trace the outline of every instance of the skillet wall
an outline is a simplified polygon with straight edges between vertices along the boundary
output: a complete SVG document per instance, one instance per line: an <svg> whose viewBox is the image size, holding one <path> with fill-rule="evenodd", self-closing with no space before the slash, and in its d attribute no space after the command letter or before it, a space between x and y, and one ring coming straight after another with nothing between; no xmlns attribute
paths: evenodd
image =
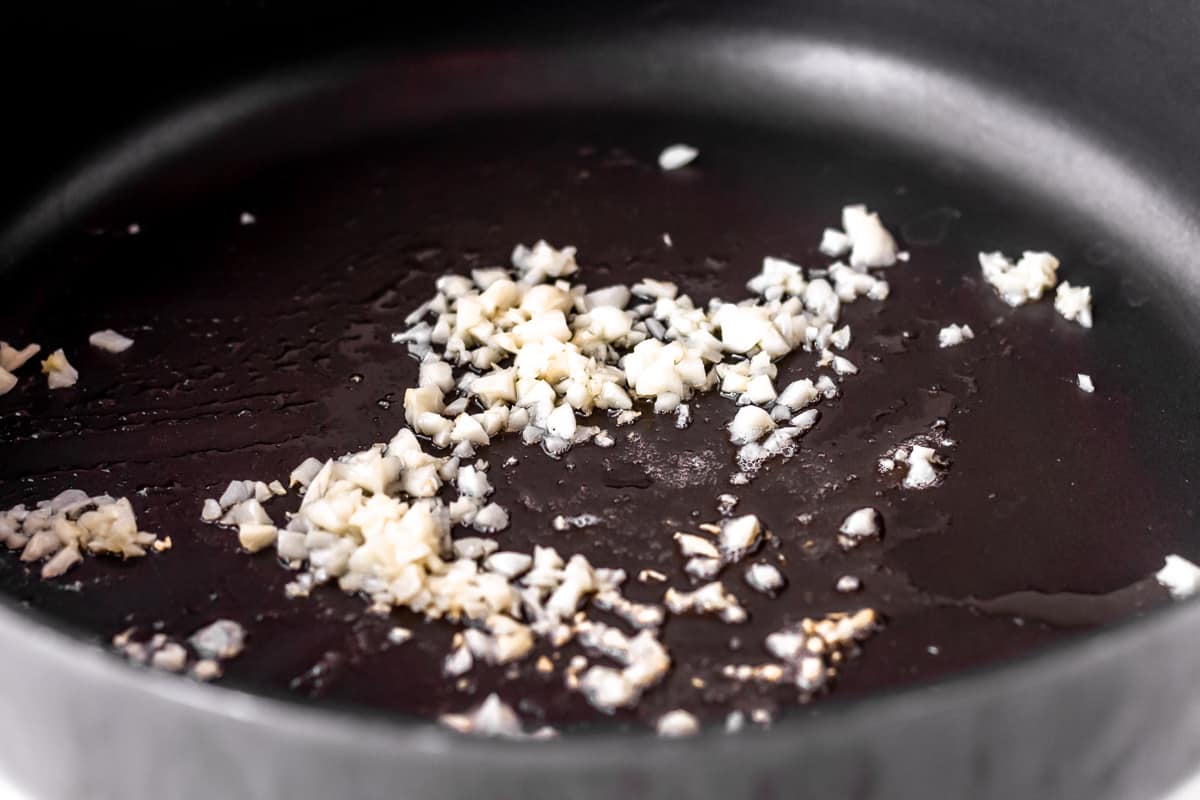
<svg viewBox="0 0 1200 800"><path fill-rule="evenodd" d="M8 145L0 155L6 185L0 196L0 221L14 216L32 194L101 144L179 102L250 76L364 44L387 42L402 47L435 48L444 43L554 41L563 30L582 30L595 37L618 30L644 34L657 27L704 24L835 35L867 47L896 52L1017 91L1035 103L1111 140L1124 153L1135 154L1149 168L1187 188L1200 186L1200 162L1191 156L1200 119L1200 6L1168 0L1116 0L1082 5L1041 0L842 0L730 2L636 2L384 4L354 0L333 3L227 0L221 4L188 0L167 5L123 0L105 4L23 3L9 12L0 60Z"/></svg>

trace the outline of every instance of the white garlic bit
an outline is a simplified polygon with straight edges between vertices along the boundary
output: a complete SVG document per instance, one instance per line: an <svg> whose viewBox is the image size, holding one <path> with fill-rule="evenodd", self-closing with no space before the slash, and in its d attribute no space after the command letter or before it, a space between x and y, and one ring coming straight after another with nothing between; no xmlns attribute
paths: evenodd
<svg viewBox="0 0 1200 800"><path fill-rule="evenodd" d="M827 227L822 233L822 237L818 248L821 253L834 258L839 258L850 252L851 243L849 237L843 231Z"/></svg>
<svg viewBox="0 0 1200 800"><path fill-rule="evenodd" d="M751 514L723 520L719 524L718 542L721 558L727 563L736 562L757 548L764 531L763 527L757 516Z"/></svg>
<svg viewBox="0 0 1200 800"><path fill-rule="evenodd" d="M510 267L483 267L436 280L436 293L406 318L407 329L392 336L419 361L418 382L403 394L406 425L389 442L329 460L307 459L289 478L304 489L299 508L280 529L261 506L277 493L271 485L235 480L219 500L206 502L203 517L236 528L246 549L270 548L298 574L285 591L302 597L324 583L366 598L374 609L405 608L427 620L445 619L463 626L444 664L447 675L464 675L478 664L499 664L526 657L537 638L556 648L576 640L590 655L617 663L572 666L564 675L568 685L603 712L630 705L670 670L670 655L657 637L665 612L712 614L729 623L744 622L748 613L716 577L725 566L753 552L767 535L756 516L726 518L719 526L700 526L716 538L677 534L689 574L707 583L691 591L666 590L663 607L630 601L620 593L624 571L592 566L586 558L538 546L532 553L501 549L496 540L464 535L471 528L488 536L510 525L508 510L490 500L494 476L476 454L503 434L515 434L554 458L585 442L616 448L618 438L586 422L603 412L618 426L633 423L650 407L685 427L694 417L695 396L717 390L740 405L728 428L744 484L767 458L790 456L820 415L813 403L838 398L838 385L828 373L779 383L778 359L802 349L842 376L858 372L854 364L836 352L849 348L852 331L838 320L844 303L887 298L888 284L866 271L896 262L895 243L874 212L853 206L843 210L844 241L833 235L828 250L849 253L850 265L838 263L820 272L771 256L746 284L752 296L734 303L718 298L698 305L674 283L647 278L629 286L588 287L577 281L576 249L538 242L513 248ZM756 591L776 592L785 584L779 568L765 563L750 566L744 577ZM589 608L608 611L640 630L635 636L588 618ZM559 531L596 522L592 515L556 516L549 523ZM489 698L488 715L506 719L498 699ZM450 717L457 726L478 728L468 714ZM663 574L643 569L638 579L663 581ZM457 491L445 498L446 483Z"/></svg>
<svg viewBox="0 0 1200 800"><path fill-rule="evenodd" d="M763 563L756 563L747 568L744 576L747 584L756 591L764 594L773 595L785 586L785 579L779 569L772 565Z"/></svg>
<svg viewBox="0 0 1200 800"><path fill-rule="evenodd" d="M842 211L842 224L851 248L850 265L857 268L891 267L896 261L896 243L889 231L884 227L877 213L868 211L866 205L847 205Z"/></svg>
<svg viewBox="0 0 1200 800"><path fill-rule="evenodd" d="M126 337L111 329L105 329L91 334L88 340L90 345L110 353L121 353L130 348L134 343L133 339Z"/></svg>
<svg viewBox="0 0 1200 800"><path fill-rule="evenodd" d="M1087 374L1079 373L1077 376L1077 385L1080 390L1089 394L1094 393L1095 387L1091 377Z"/></svg>
<svg viewBox="0 0 1200 800"><path fill-rule="evenodd" d="M255 553L275 543L278 536L278 530L273 524L257 523L250 522L238 525L238 535L239 543L247 552Z"/></svg>
<svg viewBox="0 0 1200 800"><path fill-rule="evenodd" d="M839 542L845 550L856 546L866 540L880 537L882 533L882 523L881 516L876 509L869 507L864 507L853 512L845 518L839 529Z"/></svg>
<svg viewBox="0 0 1200 800"><path fill-rule="evenodd" d="M1057 280L1056 273L1059 266L1059 260L1047 252L1025 251L1016 265L999 252L979 253L978 258L985 280L991 284L1004 302L1015 307L1041 298L1046 290L1054 287Z"/></svg>
<svg viewBox="0 0 1200 800"><path fill-rule="evenodd" d="M744 406L738 411L729 427L731 443L743 445L755 442L767 433L776 428L776 424L768 412L756 406Z"/></svg>
<svg viewBox="0 0 1200 800"><path fill-rule="evenodd" d="M965 325L951 324L940 329L938 335L939 348L945 348L957 346L966 341L974 338L974 334L969 325Z"/></svg>
<svg viewBox="0 0 1200 800"><path fill-rule="evenodd" d="M843 356L838 355L833 357L832 364L833 368L836 374L840 376L853 375L859 371L857 366Z"/></svg>
<svg viewBox="0 0 1200 800"><path fill-rule="evenodd" d="M1063 317L1069 320L1078 322L1082 327L1090 329L1093 325L1091 288L1086 286L1073 287L1068 281L1063 281L1056 289L1054 307Z"/></svg>
<svg viewBox="0 0 1200 800"><path fill-rule="evenodd" d="M852 593L858 591L861 587L861 581L857 576L851 575L842 575L835 584L835 590L840 593Z"/></svg>
<svg viewBox="0 0 1200 800"><path fill-rule="evenodd" d="M662 150L658 157L658 164L662 170L669 171L681 168L689 164L699 156L699 150L686 144L673 144Z"/></svg>
<svg viewBox="0 0 1200 800"><path fill-rule="evenodd" d="M912 489L922 489L933 485L938 479L938 474L933 461L936 452L930 447L914 444L908 456L908 470L903 481L904 487Z"/></svg>
<svg viewBox="0 0 1200 800"><path fill-rule="evenodd" d="M803 378L788 384L778 396L777 403L793 411L797 411L817 401L821 396L812 380L807 378Z"/></svg>
<svg viewBox="0 0 1200 800"><path fill-rule="evenodd" d="M658 736L666 738L678 738L694 736L699 733L700 727L697 718L686 710L676 709L663 714L656 722L656 731Z"/></svg>
<svg viewBox="0 0 1200 800"><path fill-rule="evenodd" d="M444 714L438 718L441 724L459 733L487 737L513 739L534 739L539 740L556 737L557 733L553 728L547 726L530 733L525 732L518 714L512 707L502 701L497 694L492 693L477 707L463 714Z"/></svg>
<svg viewBox="0 0 1200 800"><path fill-rule="evenodd" d="M720 551L709 539L699 536L682 532L676 532L673 537L679 546L682 555L686 558L699 557L709 559L720 559Z"/></svg>
<svg viewBox="0 0 1200 800"><path fill-rule="evenodd" d="M233 659L243 651L247 631L238 623L228 619L220 619L198 630L189 637L188 642L201 658L214 659Z"/></svg>
<svg viewBox="0 0 1200 800"><path fill-rule="evenodd" d="M1172 554L1166 556L1164 566L1155 575L1156 580L1169 591L1172 598L1177 599L1183 599L1194 595L1200 588L1200 566L1181 556Z"/></svg>
<svg viewBox="0 0 1200 800"><path fill-rule="evenodd" d="M616 627L586 620L576 626L578 639L585 648L617 661L623 668L616 669L603 665L591 666L578 680L577 688L594 707L605 712L635 704L645 690L659 683L671 667L670 656L651 630L643 630L631 639Z"/></svg>
<svg viewBox="0 0 1200 800"><path fill-rule="evenodd" d="M289 477L289 486L299 485L306 488L319 473L324 465L323 462L315 458L309 457L292 471Z"/></svg>
<svg viewBox="0 0 1200 800"><path fill-rule="evenodd" d="M79 372L70 364L62 348L55 351L46 359L42 363L42 372L46 374L49 388L53 390L72 387L78 382Z"/></svg>
<svg viewBox="0 0 1200 800"><path fill-rule="evenodd" d="M671 613L682 614L689 612L700 614L713 614L719 616L723 621L733 624L745 622L748 616L736 597L727 591L719 581L714 581L698 588L691 592L680 592L673 588L668 589L664 595L664 604Z"/></svg>
<svg viewBox="0 0 1200 800"><path fill-rule="evenodd" d="M31 510L20 504L7 511L0 511L0 543L11 550L20 550L20 559L25 562L45 562L40 573L43 578L57 577L81 561L83 556L104 554L128 558L144 556L157 539L154 534L139 530L136 517L130 502L124 498L115 499L107 495L90 496L81 490L70 489L51 499L37 502Z"/></svg>
<svg viewBox="0 0 1200 800"><path fill-rule="evenodd" d="M21 349L17 349L5 341L0 341L0 369L9 372L14 372L41 351L40 345L32 343Z"/></svg>

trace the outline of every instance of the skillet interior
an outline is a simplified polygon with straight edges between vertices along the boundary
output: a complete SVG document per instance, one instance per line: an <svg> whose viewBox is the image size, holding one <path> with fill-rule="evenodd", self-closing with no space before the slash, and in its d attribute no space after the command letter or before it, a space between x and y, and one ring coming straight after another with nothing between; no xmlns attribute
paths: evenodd
<svg viewBox="0 0 1200 800"><path fill-rule="evenodd" d="M645 217L662 206L670 210L672 236L699 240L677 268L704 274L704 256L753 262L761 239L803 249L850 193L914 221L930 208L951 205L963 213L945 245L924 262L947 288L913 283L911 292L949 293L979 240L1016 250L1032 236L1084 270L1111 320L1089 340L1040 336L1033 326L1064 328L1034 314L1014 334L1042 392L1083 361L1101 385L1133 387L1114 399L1116 412L1070 419L1080 440L1111 449L1095 479L1070 498L1099 538L1078 538L1074 554L1095 568L1037 557L1011 564L1039 588L1105 591L1147 574L1162 549L1190 553L1185 523L1195 510L1185 488L1195 453L1195 434L1177 424L1196 399L1171 370L1191 362L1186 325L1175 313L1195 288L1182 281L1174 252L1188 233L1164 212L1155 230L1133 230L1129 218L1099 218L1098 190L1133 189L1148 201L1171 203L1090 146L999 103L994 110L1052 148L1026 157L1041 162L1058 142L1104 169L1021 172L1015 142L971 152L943 130L925 144L948 144L934 160L915 145L920 123L950 121L926 95L919 120L888 117L895 127L830 142L874 114L907 107L895 94L905 75L959 89L957 107L979 98L966 85L879 58L851 59L841 47L813 44L791 65L794 94L785 108L756 96L761 117L748 120L734 79L750 79L764 93L763 73L717 65L727 83L699 104L682 99L668 77L630 97L615 70L601 78L591 73L589 57L637 70L636 56L608 49L542 57L597 83L586 96L561 76L544 88L528 82L539 70L514 55L424 61L439 79L473 81L482 70L509 88L486 124L469 101L447 110L440 97L470 97L451 90L379 112L381 91L402 74L408 89L423 85L419 65L372 73L335 93L305 98L304 104L195 144L183 161L142 174L136 186L94 209L88 224L117 228L135 217L147 231L139 237L71 234L24 262L12 280L30 316L21 333L79 339L92 328L96 308L114 325L150 324L173 333L133 371L93 358L79 364L98 381L92 417L68 416L69 400L33 398L26 416L9 417L4 491L48 493L52 488L104 477L94 489L148 490L165 516L146 520L178 541L172 557L123 569L95 568L82 595L48 592L9 570L4 579L14 592L93 631L142 606L141 574L155 574L182 626L215 610L172 571L197 572L223 596L215 602L276 608L283 574L270 564L235 559L227 537L193 524L188 535L176 526L193 517L198 481L214 487L231 477L284 471L312 448L334 450L375 440L396 426L399 413L376 403L405 384L409 361L358 328L406 312L396 293L414 296L463 249L496 259L514 239L562 233L620 274L625 261L654 266L666 258L650 249L660 222ZM278 141L288 118L313 120L308 148L366 133L371 144L322 163L289 161L259 177L191 203L178 200L217 164L256 161L255 147ZM589 166L619 144L647 162L662 138L682 130L719 163L735 164L739 182L688 185L688 199L653 193L660 176L621 164ZM921 671L925 677L1051 638L1049 630L1011 631L980 627L978 645ZM848 62L893 82L846 106L845 117L829 118L831 102L845 103L834 77ZM603 123L564 119L548 124L530 111L536 102L577 111L617 96L630 111ZM998 532L973 525L945 575L925 567L934 583L968 571ZM48 298L42 275L49 269L76 269L75 285ZM1059 479L1097 460L1074 445L1053 456L1067 459ZM339 303L351 322L333 313L313 332L304 313L325 302ZM981 440L1007 441L1012 430L969 414ZM318 124L330 101L378 114L344 113L331 131ZM1032 523L1012 532L1024 554L1046 540ZM1136 541L1105 521L1114 513L1149 530ZM292 665L246 663L246 670L289 678ZM238 230L235 217L244 205L260 214L262 225ZM413 131L452 116L448 140ZM655 54L696 52L694 41L666 41ZM1046 497L1026 523L1062 507L1061 498ZM331 616L355 607L340 597L318 603ZM196 404L178 390L180 377L199 384ZM899 661L927 636L892 644ZM185 299L178 299L180 275L162 272L163 262L188 275ZM220 369L218 354L237 352L238 368ZM70 439L46 442L48 418ZM986 326L995 306L967 310ZM114 607L92 602L96 591L108 592ZM52 301L68 312L54 318L43 311ZM735 196L733 218L716 200ZM1037 435L1024 449L1038 448L1054 437ZM597 157L578 155L582 143L597 147ZM860 689L873 685L867 658ZM366 379L350 388L347 377L358 370ZM940 567L945 551L922 555ZM262 582L244 587L242 569ZM209 360L195 342L215 344ZM279 293L281 273L296 284ZM1027 394L1009 385L1011 403ZM394 285L401 269L414 282ZM958 123L988 129L986 119ZM1003 454L1018 466L1024 452ZM642 202L628 203L630 184Z"/></svg>

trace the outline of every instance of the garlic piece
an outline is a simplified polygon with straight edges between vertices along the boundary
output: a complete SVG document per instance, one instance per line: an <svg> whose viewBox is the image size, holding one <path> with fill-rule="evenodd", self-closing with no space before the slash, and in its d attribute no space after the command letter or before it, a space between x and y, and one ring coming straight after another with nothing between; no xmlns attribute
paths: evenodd
<svg viewBox="0 0 1200 800"><path fill-rule="evenodd" d="M979 253L978 258L985 280L993 286L1004 302L1013 307L1019 306L1031 300L1039 300L1046 289L1053 288L1057 280L1056 273L1059 266L1059 260L1047 252L1026 251L1016 265L999 252Z"/></svg>
<svg viewBox="0 0 1200 800"><path fill-rule="evenodd" d="M255 553L275 543L278 535L278 530L273 524L255 523L241 523L238 529L238 539L242 547L249 552Z"/></svg>
<svg viewBox="0 0 1200 800"><path fill-rule="evenodd" d="M803 378L788 384L778 396L777 401L780 405L784 406L792 411L797 411L811 404L819 399L820 393L811 379Z"/></svg>
<svg viewBox="0 0 1200 800"><path fill-rule="evenodd" d="M684 144L674 144L663 149L658 157L658 163L661 170L668 171L679 169L689 164L698 157L699 151L694 147Z"/></svg>
<svg viewBox="0 0 1200 800"><path fill-rule="evenodd" d="M737 413L729 426L731 442L738 445L745 445L756 441L769 432L776 428L776 424L768 412L756 406L743 406Z"/></svg>
<svg viewBox="0 0 1200 800"><path fill-rule="evenodd" d="M744 577L747 584L755 590L763 594L772 595L779 591L785 585L785 580L781 572L773 565L760 563L756 563L747 568Z"/></svg>
<svg viewBox="0 0 1200 800"><path fill-rule="evenodd" d="M1066 280L1057 286L1054 304L1055 309L1066 319L1078 322L1082 327L1090 329L1093 325L1091 288L1086 286L1074 287Z"/></svg>
<svg viewBox="0 0 1200 800"><path fill-rule="evenodd" d="M974 334L969 325L965 325L951 324L940 329L938 335L939 348L943 348L954 347L974 338Z"/></svg>
<svg viewBox="0 0 1200 800"><path fill-rule="evenodd" d="M134 344L134 340L124 336L111 329L106 329L90 334L88 341L92 346L110 353L121 353L128 349Z"/></svg>
<svg viewBox="0 0 1200 800"><path fill-rule="evenodd" d="M78 371L69 363L63 350L60 348L55 351L46 359L42 363L42 371L47 375L48 385L51 390L73 387L78 381Z"/></svg>
<svg viewBox="0 0 1200 800"><path fill-rule="evenodd" d="M877 509L866 507L853 512L846 517L839 529L838 540L843 549L849 550L869 539L879 538L882 533L881 517Z"/></svg>
<svg viewBox="0 0 1200 800"><path fill-rule="evenodd" d="M908 470L903 481L904 487L912 489L921 489L929 487L937 481L938 475L933 463L934 450L926 446L914 445L908 458Z"/></svg>
<svg viewBox="0 0 1200 800"><path fill-rule="evenodd" d="M843 208L842 215L843 228L851 246L850 263L852 267L863 268L890 267L896 262L896 243L892 236L882 224L877 213L869 212L865 205L850 205Z"/></svg>

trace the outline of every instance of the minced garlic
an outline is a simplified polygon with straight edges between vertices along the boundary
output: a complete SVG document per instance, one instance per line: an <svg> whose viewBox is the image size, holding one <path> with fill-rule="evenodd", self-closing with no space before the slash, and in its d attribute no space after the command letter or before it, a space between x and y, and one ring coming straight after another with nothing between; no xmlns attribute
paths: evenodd
<svg viewBox="0 0 1200 800"><path fill-rule="evenodd" d="M49 389L59 389L72 387L77 383L79 375L77 371L68 361L64 352L60 347L42 362L42 372L47 375Z"/></svg>
<svg viewBox="0 0 1200 800"><path fill-rule="evenodd" d="M1026 251L1015 265L1000 252L980 253L978 258L985 280L993 286L1004 302L1013 307L1022 305L1029 301L1040 299L1045 291L1055 286L1059 261L1051 253Z"/></svg>
<svg viewBox="0 0 1200 800"><path fill-rule="evenodd" d="M27 562L44 561L41 571L42 578L52 578L61 575L81 561L84 555L106 554L127 558L144 556L157 539L153 534L138 530L138 524L130 502L124 498L115 499L106 495L92 497L79 490L66 490L50 500L40 501L30 510L21 504L0 514L0 543L12 550L21 550L21 560Z"/></svg>
<svg viewBox="0 0 1200 800"><path fill-rule="evenodd" d="M111 329L106 329L89 335L89 344L99 349L112 353L121 353L128 349L134 344L134 340L124 336Z"/></svg>
<svg viewBox="0 0 1200 800"><path fill-rule="evenodd" d="M695 148L685 144L675 144L664 149L658 156L658 164L662 170L669 171L681 168L689 164L697 158L699 151Z"/></svg>

